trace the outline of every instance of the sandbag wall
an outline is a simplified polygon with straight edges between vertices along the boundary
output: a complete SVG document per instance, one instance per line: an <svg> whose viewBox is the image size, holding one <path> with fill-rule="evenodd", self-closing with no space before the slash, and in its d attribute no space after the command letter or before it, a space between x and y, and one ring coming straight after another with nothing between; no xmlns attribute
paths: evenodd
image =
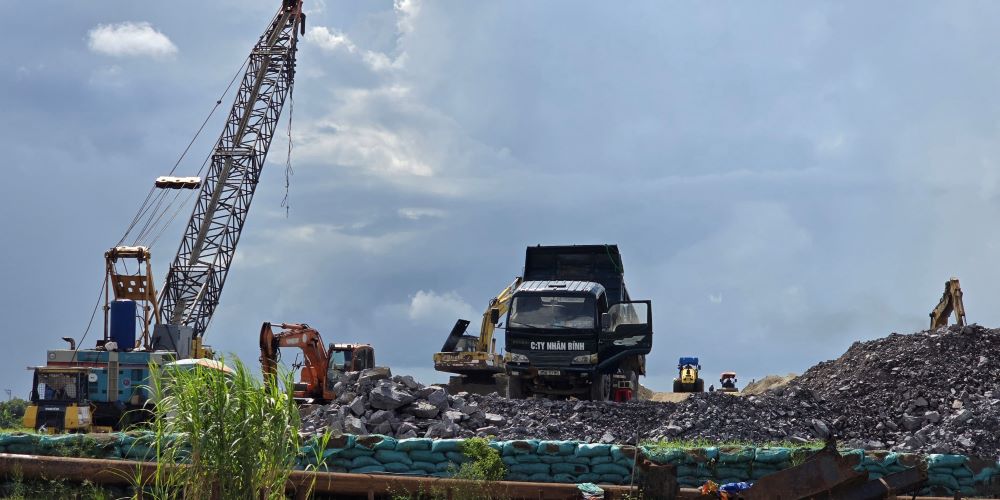
<svg viewBox="0 0 1000 500"><path fill-rule="evenodd" d="M357 436L342 435L330 438L323 450L314 439L306 443L299 454L297 468L304 468L322 463L328 471L358 473L387 473L449 477L468 459L461 453L463 439L399 439L378 435ZM491 442L490 446L499 452L508 469L507 479L540 482L626 484L630 482L636 449L630 446L582 443L573 441L517 440ZM731 482L752 481L802 462L811 453L809 449L736 447L672 448L643 446L638 451L655 463L676 465L679 484L683 487L697 487L709 480L722 484ZM958 455L918 455L873 451L852 450L841 453L858 455L858 469L867 471L873 479L925 463L928 471L928 486L922 494L950 495L959 492L965 495L999 494L1000 463ZM53 436L16 433L0 433L0 452L8 453L112 459L151 460L155 458L154 435L146 432ZM185 457L183 450L176 456Z"/></svg>
<svg viewBox="0 0 1000 500"><path fill-rule="evenodd" d="M642 453L655 463L677 466L678 482L682 487L697 487L709 480L722 484L731 482L752 481L802 462L813 450L798 448L765 448L737 447L680 449L643 447ZM960 492L964 495L997 495L1000 478L1000 463L958 455L919 455L880 451L849 450L840 452L844 455L857 455L859 463L855 470L866 470L872 480L925 463L928 471L928 482L920 494L949 495Z"/></svg>
<svg viewBox="0 0 1000 500"><path fill-rule="evenodd" d="M315 442L308 443L303 449L301 466L324 464L328 470L335 472L416 474L449 477L468 459L461 453L462 439L437 439L415 438L398 440L391 437L375 435L359 437L345 435L330 439L324 451L318 452L320 446ZM591 482L609 484L622 484L630 481L635 455L635 447L600 444L589 444L570 441L517 440L491 442L490 446L499 452L508 469L507 480L573 483Z"/></svg>

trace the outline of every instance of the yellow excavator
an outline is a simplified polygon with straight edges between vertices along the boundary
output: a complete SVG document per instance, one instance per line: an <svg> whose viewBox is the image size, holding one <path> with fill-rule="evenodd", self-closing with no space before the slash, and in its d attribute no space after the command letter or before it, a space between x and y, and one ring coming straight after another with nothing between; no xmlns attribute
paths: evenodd
<svg viewBox="0 0 1000 500"><path fill-rule="evenodd" d="M954 311L957 325L962 326L966 325L966 315L962 297L963 295L958 278L953 277L946 282L943 294L938 305L934 308L930 314L930 328L935 329L948 326L949 318Z"/></svg>
<svg viewBox="0 0 1000 500"><path fill-rule="evenodd" d="M442 372L457 374L450 379L449 388L471 392L486 393L495 391L504 392L504 387L497 387L497 375L505 372L503 357L496 352L496 343L494 333L498 323L507 313L513 294L522 282L522 277L516 277L511 283L491 300L483 315L479 335L465 335L470 321L461 318L457 321L440 351L433 356L435 369Z"/></svg>

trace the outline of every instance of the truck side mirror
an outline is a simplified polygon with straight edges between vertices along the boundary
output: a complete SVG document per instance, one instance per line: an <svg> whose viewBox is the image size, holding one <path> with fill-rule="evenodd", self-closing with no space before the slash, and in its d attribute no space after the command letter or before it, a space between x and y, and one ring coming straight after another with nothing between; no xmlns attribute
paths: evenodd
<svg viewBox="0 0 1000 500"><path fill-rule="evenodd" d="M610 329L610 317L609 313L605 312L606 313L601 313L601 329L606 331Z"/></svg>
<svg viewBox="0 0 1000 500"><path fill-rule="evenodd" d="M500 313L499 309L493 308L490 311L490 317L491 323L495 325L499 322L500 318Z"/></svg>

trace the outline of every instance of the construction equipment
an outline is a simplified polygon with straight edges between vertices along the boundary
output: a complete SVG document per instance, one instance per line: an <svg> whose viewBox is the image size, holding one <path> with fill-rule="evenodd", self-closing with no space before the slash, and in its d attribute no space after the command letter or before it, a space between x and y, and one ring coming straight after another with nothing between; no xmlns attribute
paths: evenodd
<svg viewBox="0 0 1000 500"><path fill-rule="evenodd" d="M31 395L23 419L24 427L49 433L70 432L90 432L93 424L91 406L88 395L88 378L92 375L89 369L80 367L69 368L47 367L39 367L34 373Z"/></svg>
<svg viewBox="0 0 1000 500"><path fill-rule="evenodd" d="M556 397L573 396L602 401L612 399L616 387L614 375L623 375L631 388L638 388L638 375L645 375L645 358L652 346L652 313L650 300L631 300L625 286L620 253L616 245L539 246L527 248L523 282L514 292L507 320L505 365L508 376L508 397L518 399L534 394Z"/></svg>
<svg viewBox="0 0 1000 500"><path fill-rule="evenodd" d="M150 235L153 227L173 217L164 217L171 204L164 203L166 190L154 196L155 190L201 189L175 259L170 267L162 295L157 297L152 281L149 249L140 245L114 247L106 255L105 330L95 349L78 349L74 342L69 349L50 350L47 354L47 367L88 368L88 392L94 411L93 420L97 425L119 428L129 425L150 397L144 387L148 382L150 365L160 365L178 359L211 357L213 353L201 340L217 306L283 106L293 87L298 36L305 33L302 0L282 0L279 10L253 48L245 64L246 68L223 131L214 149L206 178L160 176L121 242L138 226L137 241ZM137 272L118 270L117 265L131 259L138 260ZM142 319L142 337L136 340L136 318ZM138 224L146 216L146 225Z"/></svg>
<svg viewBox="0 0 1000 500"><path fill-rule="evenodd" d="M738 385L737 373L730 371L721 373L720 378L720 387L717 391L734 393L738 392L737 383Z"/></svg>
<svg viewBox="0 0 1000 500"><path fill-rule="evenodd" d="M322 338L318 331L306 324L284 323L276 325L266 322L262 326L260 334L260 360L265 380L273 380L277 373L278 362L280 358L280 347L292 347L301 349L304 360L300 373L300 382L295 385L294 396L300 404L327 403L338 397L332 389L340 373L363 370L374 367L374 350L370 344L330 344L325 349ZM273 326L281 328L280 332L274 333Z"/></svg>
<svg viewBox="0 0 1000 500"><path fill-rule="evenodd" d="M517 277L507 287L491 299L483 314L478 337L464 334L470 322L463 319L458 320L446 340L441 350L433 356L435 369L439 371L458 374L458 377L453 377L449 386L464 389L483 386L485 391L492 392L491 388L496 385L496 375L504 372L503 358L496 350L495 330L502 317L507 314L513 294L522 282L522 277Z"/></svg>
<svg viewBox="0 0 1000 500"><path fill-rule="evenodd" d="M948 326L949 318L954 311L956 324L962 326L966 325L966 315L962 295L963 295L958 278L952 277L945 283L944 292L938 304L929 315L930 317L930 328L935 329Z"/></svg>
<svg viewBox="0 0 1000 500"><path fill-rule="evenodd" d="M673 380L673 392L678 393L704 392L704 380L698 377L701 367L698 357L680 357L678 364L679 376Z"/></svg>

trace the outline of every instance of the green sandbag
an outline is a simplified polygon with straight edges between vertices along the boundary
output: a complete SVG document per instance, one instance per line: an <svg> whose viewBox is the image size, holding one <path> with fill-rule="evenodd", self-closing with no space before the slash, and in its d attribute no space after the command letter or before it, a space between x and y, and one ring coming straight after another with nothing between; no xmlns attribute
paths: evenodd
<svg viewBox="0 0 1000 500"><path fill-rule="evenodd" d="M742 448L736 448L728 447L719 450L718 461L719 463L728 464L753 462L755 455L755 449L750 447Z"/></svg>
<svg viewBox="0 0 1000 500"><path fill-rule="evenodd" d="M529 477L529 474L521 473L508 472L505 479L509 481L527 481Z"/></svg>
<svg viewBox="0 0 1000 500"><path fill-rule="evenodd" d="M553 473L552 478L553 482L562 483L576 483L577 479L575 475L567 473Z"/></svg>
<svg viewBox="0 0 1000 500"><path fill-rule="evenodd" d="M686 457L684 450L676 448L656 451L648 447L643 447L642 450L643 455L650 459L653 463L662 464L681 463L685 461Z"/></svg>
<svg viewBox="0 0 1000 500"><path fill-rule="evenodd" d="M676 468L678 477L688 476L691 477L707 477L711 475L711 470L706 467L702 464L697 465L680 465Z"/></svg>
<svg viewBox="0 0 1000 500"><path fill-rule="evenodd" d="M534 455L538 458L540 463L553 464L557 464L566 463L567 459L572 457L561 456L557 455ZM528 457L533 455L521 455L521 457Z"/></svg>
<svg viewBox="0 0 1000 500"><path fill-rule="evenodd" d="M395 450L397 441L394 437L375 434L373 435L362 436L356 438L355 445L358 448L375 451L376 450Z"/></svg>
<svg viewBox="0 0 1000 500"><path fill-rule="evenodd" d="M517 457L515 456L502 456L501 459L503 463L509 466L511 465L515 465L519 463Z"/></svg>
<svg viewBox="0 0 1000 500"><path fill-rule="evenodd" d="M538 440L516 440L512 441L503 442L502 451L502 455L507 456L530 454L535 454L538 447Z"/></svg>
<svg viewBox="0 0 1000 500"><path fill-rule="evenodd" d="M427 451L423 450L416 450L408 452L408 454L413 461L419 461L435 463L435 464L448 461L444 453Z"/></svg>
<svg viewBox="0 0 1000 500"><path fill-rule="evenodd" d="M954 455L932 454L926 457L928 469L939 467L954 467L964 465L967 459L964 455Z"/></svg>
<svg viewBox="0 0 1000 500"><path fill-rule="evenodd" d="M566 457L565 463L569 463L587 465L589 466L591 462L590 463L590 458L586 457L579 457L575 456L573 457Z"/></svg>
<svg viewBox="0 0 1000 500"><path fill-rule="evenodd" d="M975 485L975 480L971 477L963 477L961 478L956 478L958 483L962 488L967 487L971 487Z"/></svg>
<svg viewBox="0 0 1000 500"><path fill-rule="evenodd" d="M453 477L453 474L449 471L440 471L438 472L432 473L431 476L436 477L445 478L449 478Z"/></svg>
<svg viewBox="0 0 1000 500"><path fill-rule="evenodd" d="M384 465L373 457L365 456L359 456L352 459L350 463L351 469L355 469L368 466Z"/></svg>
<svg viewBox="0 0 1000 500"><path fill-rule="evenodd" d="M947 488L951 491L960 490L960 486L955 478L949 474L944 474L928 473L928 479L926 484L929 486L939 486Z"/></svg>
<svg viewBox="0 0 1000 500"><path fill-rule="evenodd" d="M80 434L64 434L66 435L45 436L41 436L38 441L38 445L43 448L57 448L81 445L84 436Z"/></svg>
<svg viewBox="0 0 1000 500"><path fill-rule="evenodd" d="M390 462L382 464L385 468L386 472L395 473L409 473L413 472L410 465L398 462Z"/></svg>
<svg viewBox="0 0 1000 500"><path fill-rule="evenodd" d="M394 463L402 463L408 465L410 465L414 462L406 452L391 450L376 450L374 457L375 459L383 464Z"/></svg>
<svg viewBox="0 0 1000 500"><path fill-rule="evenodd" d="M974 487L970 486L964 486L959 489L959 492L965 497L974 497L980 494Z"/></svg>
<svg viewBox="0 0 1000 500"><path fill-rule="evenodd" d="M558 463L556 464L551 464L551 470L553 474L570 474L577 475L589 473L590 471L589 467L581 464L563 463Z"/></svg>
<svg viewBox="0 0 1000 500"><path fill-rule="evenodd" d="M540 456L533 454L523 454L521 455L515 455L510 457L518 463L543 463Z"/></svg>
<svg viewBox="0 0 1000 500"><path fill-rule="evenodd" d="M548 440L539 442L536 453L540 455L553 455L568 456L573 455L577 446L577 443L573 441L549 441Z"/></svg>
<svg viewBox="0 0 1000 500"><path fill-rule="evenodd" d="M613 445L611 448L611 456L615 462L624 461L634 462L637 450L634 446L629 446Z"/></svg>
<svg viewBox="0 0 1000 500"><path fill-rule="evenodd" d="M704 484L705 481L701 481L698 477L678 477L678 485L684 487L692 488L699 487Z"/></svg>
<svg viewBox="0 0 1000 500"><path fill-rule="evenodd" d="M551 472L549 464L543 464L539 463L537 464L517 464L509 466L509 471L519 473L529 474L542 473L548 474Z"/></svg>
<svg viewBox="0 0 1000 500"><path fill-rule="evenodd" d="M600 475L593 473L587 473L585 474L581 474L577 476L577 482L582 483L596 483L600 481Z"/></svg>
<svg viewBox="0 0 1000 500"><path fill-rule="evenodd" d="M634 467L635 463L633 458L623 457L622 458L614 461L615 464L625 467L630 470Z"/></svg>
<svg viewBox="0 0 1000 500"><path fill-rule="evenodd" d="M410 438L408 439L403 439L396 442L395 450L407 452L420 450L421 451L430 451L434 440L426 438Z"/></svg>
<svg viewBox="0 0 1000 500"><path fill-rule="evenodd" d="M884 467L888 467L893 465L897 463L899 454L895 452L889 452L882 459L881 463Z"/></svg>
<svg viewBox="0 0 1000 500"><path fill-rule="evenodd" d="M334 456L343 458L352 459L363 456L368 457L374 456L374 451L362 448L349 448L351 449L338 450Z"/></svg>
<svg viewBox="0 0 1000 500"><path fill-rule="evenodd" d="M352 461L347 459L341 458L335 458L331 460L324 463L328 466L333 467L337 467L346 469L350 469L352 466Z"/></svg>
<svg viewBox="0 0 1000 500"><path fill-rule="evenodd" d="M443 453L450 452L460 452L462 444L465 441L461 439L440 439L432 441L431 451Z"/></svg>
<svg viewBox="0 0 1000 500"><path fill-rule="evenodd" d="M450 451L445 453L447 460L454 463L459 464L465 463L470 460L466 456L459 452L454 452Z"/></svg>
<svg viewBox="0 0 1000 500"><path fill-rule="evenodd" d="M436 463L436 468L438 472L446 472L457 471L459 467L455 464L451 462L446 461L444 462Z"/></svg>
<svg viewBox="0 0 1000 500"><path fill-rule="evenodd" d="M608 455L606 456L595 456L590 459L590 464L592 465L609 464L613 462L612 456Z"/></svg>
<svg viewBox="0 0 1000 500"><path fill-rule="evenodd" d="M990 467L986 467L979 472L974 475L973 478L976 483L986 483L990 482L993 477L997 473L997 469Z"/></svg>
<svg viewBox="0 0 1000 500"><path fill-rule="evenodd" d="M535 482L552 482L552 477L547 473L543 473L536 473L528 475L528 481Z"/></svg>
<svg viewBox="0 0 1000 500"><path fill-rule="evenodd" d="M730 464L727 466L721 465L716 467L714 477L721 478L730 478L734 477L739 478L741 482L750 479L750 472L749 468L743 468L733 465L737 464ZM724 482L719 484L725 484Z"/></svg>
<svg viewBox="0 0 1000 500"><path fill-rule="evenodd" d="M591 444L583 443L578 445L574 455L580 457L603 457L605 456L610 457L611 445L603 444Z"/></svg>
<svg viewBox="0 0 1000 500"><path fill-rule="evenodd" d="M600 474L599 483L616 484L621 484L625 482L626 476L618 474Z"/></svg>
<svg viewBox="0 0 1000 500"><path fill-rule="evenodd" d="M414 461L411 466L411 469L422 471L428 473L432 473L437 471L436 464L428 462Z"/></svg>
<svg viewBox="0 0 1000 500"><path fill-rule="evenodd" d="M4 446L14 444L33 444L37 443L39 437L38 435L21 433L5 433L0 435L0 445Z"/></svg>
<svg viewBox="0 0 1000 500"><path fill-rule="evenodd" d="M370 465L368 466L362 467L354 469L350 469L349 473L356 474L362 474L375 473L386 472L385 466L379 465Z"/></svg>
<svg viewBox="0 0 1000 500"><path fill-rule="evenodd" d="M608 463L606 464L600 464L591 466L591 471L595 473L602 474L609 474L628 475L632 472L629 469L613 463Z"/></svg>
<svg viewBox="0 0 1000 500"><path fill-rule="evenodd" d="M25 455L33 455L40 454L38 448L35 444L31 443L13 443L15 444L10 444L5 447L7 453Z"/></svg>
<svg viewBox="0 0 1000 500"><path fill-rule="evenodd" d="M952 471L953 476L960 480L964 478L972 478L973 474L971 470L967 466L963 466L955 467Z"/></svg>
<svg viewBox="0 0 1000 500"><path fill-rule="evenodd" d="M755 450L754 463L773 464L790 461L791 457L791 451L789 448L779 447L774 448L758 448Z"/></svg>

